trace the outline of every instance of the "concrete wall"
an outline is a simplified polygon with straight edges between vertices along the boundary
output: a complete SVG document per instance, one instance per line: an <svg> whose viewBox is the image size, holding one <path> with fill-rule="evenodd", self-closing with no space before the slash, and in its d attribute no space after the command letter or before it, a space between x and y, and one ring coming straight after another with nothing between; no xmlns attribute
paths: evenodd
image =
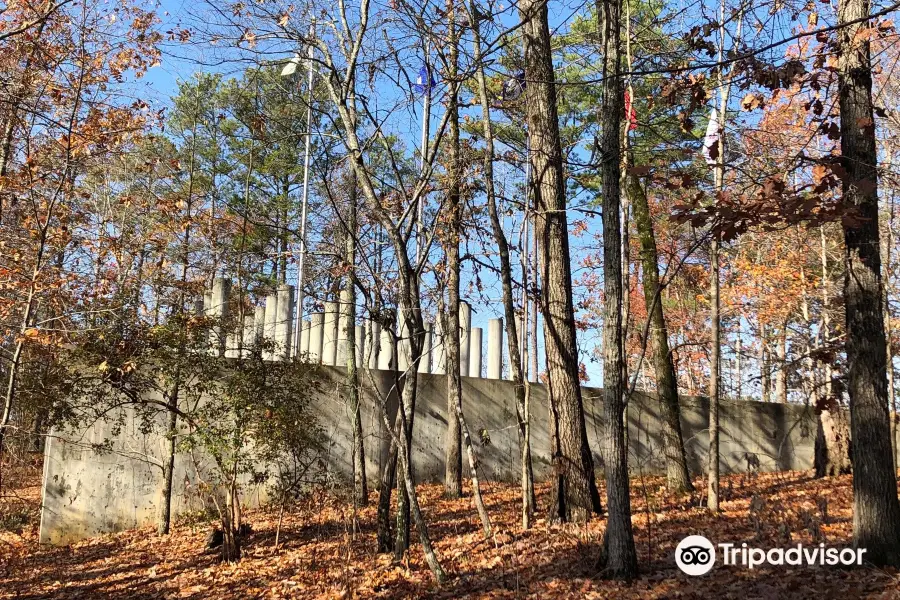
<svg viewBox="0 0 900 600"><path fill-rule="evenodd" d="M160 498L161 460L164 455L162 416L150 425L134 414L125 411L110 421L98 422L78 432L53 432L46 446L41 541L60 545L101 533L153 523ZM720 408L722 472L742 472L757 459L762 470L808 469L812 467L816 423L813 409L805 406L723 401ZM464 406L468 423L475 439L486 479L516 482L519 476L514 384L500 379L463 378ZM446 376L419 373L419 388L414 427L414 469L418 481L441 481L443 477L443 452L446 423ZM322 367L317 372L318 385L310 387L313 407L325 429L325 464L334 478L347 480L351 472L351 425L349 409L343 400L343 368ZM639 393L630 401L627 412L630 467L634 473L657 474L665 472L658 401ZM396 374L390 371L362 372L362 412L369 482L377 482L391 442L377 408L372 382L387 400L390 413L396 411ZM708 400L695 398L682 399L682 425L692 473L703 471L707 444ZM537 478L546 478L549 465L548 406L545 386L531 384L531 438ZM175 514L200 508L194 457L179 455L176 461L173 507ZM599 453L603 419L602 394L597 388L583 388L588 434L598 472L603 468ZM266 499L265 486L247 486L244 491L246 501L254 505Z"/></svg>

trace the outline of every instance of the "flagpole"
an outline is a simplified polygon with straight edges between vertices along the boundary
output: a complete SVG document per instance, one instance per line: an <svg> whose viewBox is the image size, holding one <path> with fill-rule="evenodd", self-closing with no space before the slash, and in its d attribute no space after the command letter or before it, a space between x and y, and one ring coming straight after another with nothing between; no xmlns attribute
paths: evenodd
<svg viewBox="0 0 900 600"><path fill-rule="evenodd" d="M310 39L307 52L308 64L307 82L308 86L307 95L307 110L306 121L307 129L305 141L303 189L302 198L300 244L300 253L298 262L296 316L293 350L293 356L299 356L302 347L301 342L302 333L305 272L305 260L307 252L306 242L307 234L310 150L312 131L311 125L314 75L313 61L314 49L312 41L315 37L315 25L314 20L310 25Z"/></svg>
<svg viewBox="0 0 900 600"><path fill-rule="evenodd" d="M524 231L522 264L523 270L523 311L520 353L521 357L523 380L530 380L529 367L526 363L528 359L528 346L530 338L530 325L529 314L528 273L530 266L529 253L530 241L529 218L529 203L531 183L530 141L526 123L525 130L525 188L523 212L523 223Z"/></svg>
<svg viewBox="0 0 900 600"><path fill-rule="evenodd" d="M431 74L427 58L428 48L426 43L425 78L422 83L424 88L423 101L423 110L421 127L420 156L420 173L424 175L428 159L429 145L431 97ZM421 257L422 249L424 201L424 191L417 200L416 218L415 257L417 268Z"/></svg>

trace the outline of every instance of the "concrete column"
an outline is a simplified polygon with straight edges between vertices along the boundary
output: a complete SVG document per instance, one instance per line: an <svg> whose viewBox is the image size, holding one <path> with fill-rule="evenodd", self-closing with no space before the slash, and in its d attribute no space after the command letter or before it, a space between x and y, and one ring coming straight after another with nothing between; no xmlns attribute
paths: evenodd
<svg viewBox="0 0 900 600"><path fill-rule="evenodd" d="M349 346L349 332L348 327L354 326L355 319L350 318L346 313L347 307L349 303L349 295L345 289L342 289L340 295L337 335L337 356L335 364L345 367L347 363L347 354Z"/></svg>
<svg viewBox="0 0 900 600"><path fill-rule="evenodd" d="M409 343L410 333L403 310L398 309L398 343L396 351L396 356L397 370L401 372L406 372L409 367L409 361L407 357L410 345Z"/></svg>
<svg viewBox="0 0 900 600"><path fill-rule="evenodd" d="M459 323L460 327L459 336L460 360L459 368L461 376L469 376L469 370L470 341L471 319L471 308L469 304L464 301L460 303L459 312Z"/></svg>
<svg viewBox="0 0 900 600"><path fill-rule="evenodd" d="M225 358L236 359L240 357L240 340L239 333L235 331L227 333L226 338L226 346L224 354Z"/></svg>
<svg viewBox="0 0 900 600"><path fill-rule="evenodd" d="M226 333L225 322L229 317L228 302L231 286L231 280L224 278L216 278L213 287L211 294L210 312L207 315L213 319L213 323L210 333L210 345L212 354L218 356L224 356L226 348Z"/></svg>
<svg viewBox="0 0 900 600"><path fill-rule="evenodd" d="M378 356L378 369L383 370L393 370L395 366L394 353L395 355L393 337L389 331L385 329L380 331L380 350Z"/></svg>
<svg viewBox="0 0 900 600"><path fill-rule="evenodd" d="M469 366L468 377L481 378L482 349L483 337L483 328L476 327L471 329L471 336L469 356Z"/></svg>
<svg viewBox="0 0 900 600"><path fill-rule="evenodd" d="M519 345L519 353L522 371L524 375L529 366L523 359L523 353L525 346L528 342L526 331L527 325L521 314L516 316L517 337ZM511 349L509 349L510 359L509 357L510 365L506 374L505 379L512 380L511 358Z"/></svg>
<svg viewBox="0 0 900 600"><path fill-rule="evenodd" d="M503 357L503 318L489 319L488 324L488 338L487 379L500 379L502 375Z"/></svg>
<svg viewBox="0 0 900 600"><path fill-rule="evenodd" d="M424 324L425 331L423 345L422 355L417 369L419 373L430 373L431 371L432 348L433 336L433 325L429 323Z"/></svg>
<svg viewBox="0 0 900 600"><path fill-rule="evenodd" d="M240 356L243 358L249 358L251 355L252 349L255 342L255 316L251 315L244 316L244 318L241 348L240 349Z"/></svg>
<svg viewBox="0 0 900 600"><path fill-rule="evenodd" d="M367 346L366 342L365 329L364 325L355 325L356 369L364 369Z"/></svg>
<svg viewBox="0 0 900 600"><path fill-rule="evenodd" d="M300 352L303 355L307 355L309 351L310 345L310 340L311 322L308 320L303 320L302 325L302 332Z"/></svg>
<svg viewBox="0 0 900 600"><path fill-rule="evenodd" d="M368 323L369 330L368 339L370 343L366 350L366 357L369 369L379 369L379 360L381 344L381 328L380 324L371 320Z"/></svg>
<svg viewBox="0 0 900 600"><path fill-rule="evenodd" d="M322 364L333 366L337 364L338 336L338 318L339 306L337 302L325 302L325 307L323 337Z"/></svg>
<svg viewBox="0 0 900 600"><path fill-rule="evenodd" d="M277 309L278 307L278 294L274 293L266 296L265 311L264 333L263 335L265 346L263 353L263 360L270 361L275 360L275 351L274 344L276 341L275 336L278 317Z"/></svg>
<svg viewBox="0 0 900 600"><path fill-rule="evenodd" d="M308 359L311 364L320 364L322 360L324 329L324 313L319 312L310 315L310 331L309 336Z"/></svg>
<svg viewBox="0 0 900 600"><path fill-rule="evenodd" d="M252 342L254 348L258 348L264 337L265 323L265 306L257 306L254 310L254 329Z"/></svg>
<svg viewBox="0 0 900 600"><path fill-rule="evenodd" d="M441 318L439 318L435 324L432 334L431 355L432 355L431 366L431 372L434 374L446 374L446 350L444 344L444 337Z"/></svg>
<svg viewBox="0 0 900 600"><path fill-rule="evenodd" d="M290 360L293 334L293 312L295 296L294 290L294 286L283 284L278 286L277 293L278 299L276 315L277 316L275 334L276 345L275 352L275 360L282 361Z"/></svg>

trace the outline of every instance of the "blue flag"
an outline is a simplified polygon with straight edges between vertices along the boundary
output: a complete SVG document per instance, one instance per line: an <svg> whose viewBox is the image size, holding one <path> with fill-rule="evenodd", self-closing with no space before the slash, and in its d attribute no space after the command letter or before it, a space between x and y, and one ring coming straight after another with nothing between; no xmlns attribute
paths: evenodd
<svg viewBox="0 0 900 600"><path fill-rule="evenodd" d="M419 75L413 87L414 91L418 94L424 94L432 90L436 83L431 73L431 71L427 65L423 65L419 71Z"/></svg>

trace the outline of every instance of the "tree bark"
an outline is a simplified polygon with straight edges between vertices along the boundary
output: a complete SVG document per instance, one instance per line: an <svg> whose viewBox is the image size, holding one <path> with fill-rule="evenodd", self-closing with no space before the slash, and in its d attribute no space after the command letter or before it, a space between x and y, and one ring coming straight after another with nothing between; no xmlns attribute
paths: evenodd
<svg viewBox="0 0 900 600"><path fill-rule="evenodd" d="M597 1L598 26L604 58L600 121L602 131L600 139L602 202L604 287L603 363L605 432L604 449L608 516L600 562L607 574L612 577L631 580L637 573L637 561L632 529L626 435L624 416L626 406L625 357L622 333L623 291L620 205L621 157L621 125L624 115L623 91L620 76L620 38L621 0ZM551 282L545 279L545 288Z"/></svg>
<svg viewBox="0 0 900 600"><path fill-rule="evenodd" d="M170 532L171 522L171 500L172 496L174 467L176 451L177 417L180 376L180 369L176 369L176 380L170 392L167 403L168 409L168 421L166 435L166 449L167 453L163 465L163 478L157 525L157 534L166 535Z"/></svg>
<svg viewBox="0 0 900 600"><path fill-rule="evenodd" d="M459 247L461 230L460 179L460 137L458 95L451 89L448 97L449 135L447 150L447 166L449 178L446 207L448 223L444 241L448 275L447 285L448 297L448 306L443 318L443 327L447 366L447 426L445 444L445 495L450 498L459 498L462 494L462 454L460 420L452 417L462 400L460 359L461 355L460 342L461 335L459 315L460 307L460 256ZM448 78L455 79L458 59L458 41L456 31L454 0L448 0Z"/></svg>
<svg viewBox="0 0 900 600"><path fill-rule="evenodd" d="M854 500L853 505L853 546L867 549L866 559L877 565L900 566L900 506L893 463L889 458L891 450L886 378L886 347L882 306L881 260L879 245L877 178L877 159L872 98L872 75L869 40L861 31L870 25L865 20L839 29L839 103L841 119L841 143L842 165L846 172L842 182L843 204L856 218L843 220L845 247L844 295L846 306L846 346L850 403ZM866 18L870 11L868 0L840 0L838 25Z"/></svg>
<svg viewBox="0 0 900 600"><path fill-rule="evenodd" d="M541 289L550 412L552 479L550 519L555 520L585 522L593 512L600 513L600 499L595 480L592 455L588 444L579 376L579 364L575 330L563 165L547 7L545 0L526 0L519 5L524 25L524 47L526 70L526 97L528 128L537 212L535 226L541 261Z"/></svg>
<svg viewBox="0 0 900 600"><path fill-rule="evenodd" d="M656 378L657 390L663 420L668 487L679 492L688 492L693 490L686 458L680 421L680 411L677 382L674 366L669 348L667 328L662 306L662 289L659 279L659 266L655 235L646 194L637 176L626 174L626 188L634 213L634 218L641 247L640 256L642 264L644 297L649 316L649 338Z"/></svg>
<svg viewBox="0 0 900 600"><path fill-rule="evenodd" d="M850 446L850 431L846 416L837 400L832 397L824 397L818 404L817 436L815 445L814 460L814 468L816 477L831 477L849 473L851 469L849 452Z"/></svg>
<svg viewBox="0 0 900 600"><path fill-rule="evenodd" d="M711 325L710 338L709 422L708 477L708 509L712 512L719 512L719 399L721 330L720 325L719 307L720 303L719 282L718 241L714 236L710 243L710 321Z"/></svg>
<svg viewBox="0 0 900 600"><path fill-rule="evenodd" d="M343 320L346 325L345 338L347 340L346 363L347 370L346 377L349 404L352 415L354 493L357 505L364 506L368 503L368 488L366 474L365 454L361 415L358 366L356 347L359 342L356 338L356 299L355 278L348 274L344 283L344 302L340 305L345 315ZM347 234L345 252L347 267L352 273L355 269L356 261L357 219L357 201L356 178L351 171L350 180L347 226Z"/></svg>
<svg viewBox="0 0 900 600"><path fill-rule="evenodd" d="M775 389L776 401L783 404L787 404L787 367L786 344L786 325L782 327L781 332L775 339L776 347L777 370L775 374Z"/></svg>

